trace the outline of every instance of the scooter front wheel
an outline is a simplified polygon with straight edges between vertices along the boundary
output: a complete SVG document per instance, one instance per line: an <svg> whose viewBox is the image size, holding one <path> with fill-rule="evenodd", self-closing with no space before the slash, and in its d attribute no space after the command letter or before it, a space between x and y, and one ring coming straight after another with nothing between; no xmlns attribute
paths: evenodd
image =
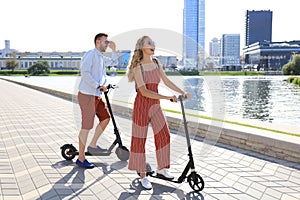
<svg viewBox="0 0 300 200"><path fill-rule="evenodd" d="M75 157L77 149L76 151L76 148L71 144L66 144L62 146L61 149L61 153L62 157L66 159L67 160L71 160Z"/></svg>
<svg viewBox="0 0 300 200"><path fill-rule="evenodd" d="M129 151L125 146L120 146L116 149L115 153L116 153L118 158L122 161L125 161L129 159L130 152Z"/></svg>
<svg viewBox="0 0 300 200"><path fill-rule="evenodd" d="M198 192L199 191L203 190L204 186L204 181L202 177L198 174L196 172L192 172L187 178L187 180L190 186L193 190Z"/></svg>

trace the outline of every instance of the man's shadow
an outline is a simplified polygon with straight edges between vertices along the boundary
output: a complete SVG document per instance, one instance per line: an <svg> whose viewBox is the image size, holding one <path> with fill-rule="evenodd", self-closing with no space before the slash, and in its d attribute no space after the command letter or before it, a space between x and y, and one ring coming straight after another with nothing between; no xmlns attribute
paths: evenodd
<svg viewBox="0 0 300 200"><path fill-rule="evenodd" d="M165 185L159 184L154 182L150 182L152 183L152 191L150 190L148 191L152 194L151 195L150 199L161 200L165 199L164 198L163 194L166 193L173 194L174 198L176 194L178 199L187 199L204 200L204 196L200 193L196 192L190 192L185 194L183 190ZM141 185L139 179L140 178L135 178L130 185L130 189L128 189L133 191L131 192L122 192L120 195L118 199L121 200L133 198L137 199L141 199L139 197L141 193L141 192L145 190Z"/></svg>
<svg viewBox="0 0 300 200"><path fill-rule="evenodd" d="M108 169L108 165L105 163L94 163L96 168L97 167L101 167L103 171L103 175L96 179L90 184L84 188L83 187L85 183L85 168L77 167L75 163L71 161L63 160L65 161L60 161L52 165L52 167L57 169L62 168L66 166L74 166L70 172L56 182L55 183L51 189L39 197L37 200L58 198L58 196L62 199L69 197L68 199L73 199L75 198L90 187L102 179L113 171L116 170L123 168L127 165L127 162L121 161L116 162L111 165L109 171ZM72 177L72 181L70 183L70 181Z"/></svg>
<svg viewBox="0 0 300 200"><path fill-rule="evenodd" d="M58 194L60 198L64 198L70 196L75 192L83 187L85 179L85 175L84 173L85 169L75 166L75 164L71 161L63 160L65 161L60 161L52 165L51 167L57 169L62 168L66 166L70 166L74 165L74 166L70 172L56 182L55 183L51 189L38 198L38 200L47 199L57 198ZM73 176L71 183L69 181Z"/></svg>

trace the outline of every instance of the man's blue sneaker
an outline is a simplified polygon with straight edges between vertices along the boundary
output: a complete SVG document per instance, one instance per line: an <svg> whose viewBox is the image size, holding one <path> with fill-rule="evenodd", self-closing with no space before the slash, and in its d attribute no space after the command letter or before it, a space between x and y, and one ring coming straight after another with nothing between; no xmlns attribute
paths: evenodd
<svg viewBox="0 0 300 200"><path fill-rule="evenodd" d="M99 146L98 146L95 148L88 146L87 151L92 154L97 154L95 155L103 153L107 151L107 149L104 149Z"/></svg>
<svg viewBox="0 0 300 200"><path fill-rule="evenodd" d="M76 161L77 166L90 169L93 168L94 168L94 164L88 162L86 159L82 162L78 159Z"/></svg>

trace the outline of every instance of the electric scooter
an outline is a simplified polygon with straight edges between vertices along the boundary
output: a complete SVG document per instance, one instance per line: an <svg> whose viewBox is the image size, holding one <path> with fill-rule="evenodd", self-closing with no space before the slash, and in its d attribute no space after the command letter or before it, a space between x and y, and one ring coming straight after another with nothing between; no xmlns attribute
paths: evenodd
<svg viewBox="0 0 300 200"><path fill-rule="evenodd" d="M204 181L202 177L195 171L195 167L194 162L191 145L187 124L183 102L183 101L187 97L183 95L179 95L178 99L179 99L181 106L182 113L186 138L188 149L189 162L187 164L184 170L181 175L177 180L165 178L164 176L160 176L156 174L156 172L152 170L150 164L146 162L146 176L151 176L149 177L157 178L169 181L176 183L182 183L187 177L187 180L190 186L194 191L198 192L204 189ZM187 175L190 169L191 173L187 176ZM139 171L137 175L140 175Z"/></svg>
<svg viewBox="0 0 300 200"><path fill-rule="evenodd" d="M117 156L121 161L125 161L129 159L130 152L129 151L125 146L123 146L119 131L116 124L112 110L110 102L109 103L108 93L110 89L114 89L116 87L113 85L109 84L107 87L107 91L105 92L104 93L106 101L107 106L109 110L110 115L114 128L114 133L116 137L116 139L115 140L107 150L107 151L100 152L95 154L96 153L91 154L89 151L85 152L86 157L87 156L109 156L116 145L118 144L118 146L115 151L115 152ZM60 148L61 150L61 156L67 160L72 160L75 156L79 154L78 150L71 144L65 144Z"/></svg>

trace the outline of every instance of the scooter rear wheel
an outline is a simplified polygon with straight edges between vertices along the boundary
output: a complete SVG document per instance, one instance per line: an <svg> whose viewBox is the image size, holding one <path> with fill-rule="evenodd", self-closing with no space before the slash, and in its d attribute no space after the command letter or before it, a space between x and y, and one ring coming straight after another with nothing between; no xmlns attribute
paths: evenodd
<svg viewBox="0 0 300 200"><path fill-rule="evenodd" d="M66 159L67 160L71 160L75 157L77 149L76 151L76 149L73 145L69 144L65 144L65 145L61 147L61 153L62 157Z"/></svg>
<svg viewBox="0 0 300 200"><path fill-rule="evenodd" d="M198 192L199 191L203 190L204 186L204 181L202 177L198 174L196 172L192 172L187 178L187 180L190 186L193 190Z"/></svg>
<svg viewBox="0 0 300 200"><path fill-rule="evenodd" d="M117 148L115 152L116 153L118 158L122 161L125 161L129 159L130 152L129 151L125 146L121 146L117 147Z"/></svg>

